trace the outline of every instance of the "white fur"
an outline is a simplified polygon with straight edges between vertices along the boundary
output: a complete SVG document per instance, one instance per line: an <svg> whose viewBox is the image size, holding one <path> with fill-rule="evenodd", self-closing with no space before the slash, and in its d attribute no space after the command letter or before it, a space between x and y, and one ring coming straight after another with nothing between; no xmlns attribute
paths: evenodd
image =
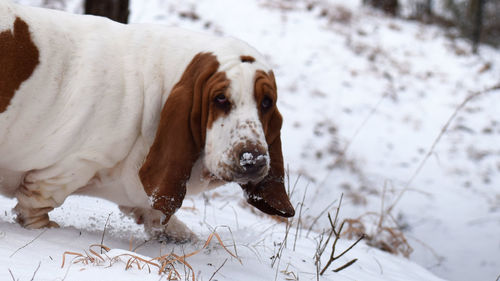
<svg viewBox="0 0 500 281"><path fill-rule="evenodd" d="M153 142L162 108L171 90L193 57L199 52L213 52L221 64L219 71L225 71L230 81L230 97L234 107L229 115L216 121L207 133L204 154L195 166L188 184L188 194L200 192L210 187L210 180L204 180L202 174L204 168L218 177L228 172L220 169L219 160L231 165L236 165L227 153L244 137L267 148L253 95L253 78L257 69L268 71L268 67L259 53L245 43L235 39L214 37L181 29L152 25L122 25L100 17L75 15L51 10L20 6L1 0L0 5L0 32L11 29L16 15L28 24L32 38L40 53L40 62L30 78L22 83L6 111L0 114L0 179L0 191L10 197L23 180L28 190L38 190L44 198L24 199L32 208L57 207L71 194L76 192L105 198L123 206L142 208L151 208L138 176L138 172ZM255 63L241 63L240 55L250 55L257 59Z"/></svg>
<svg viewBox="0 0 500 281"><path fill-rule="evenodd" d="M231 172L223 167L237 167L240 163L240 157L234 157L234 152L232 148L247 141L255 145L267 148L265 137L261 123L259 119L257 107L253 92L254 86L254 76L258 66L245 64L241 64L226 70L228 77L231 81L229 90L230 96L229 98L232 105L230 114L216 120L206 138L204 164L216 177L226 179L232 181L238 181Z"/></svg>

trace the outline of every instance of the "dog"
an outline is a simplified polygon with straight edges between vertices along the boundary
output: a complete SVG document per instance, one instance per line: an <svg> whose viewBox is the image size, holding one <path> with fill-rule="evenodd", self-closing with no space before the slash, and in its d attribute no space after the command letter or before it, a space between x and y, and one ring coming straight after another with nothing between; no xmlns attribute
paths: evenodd
<svg viewBox="0 0 500 281"><path fill-rule="evenodd" d="M262 55L248 44L237 39L216 37L183 29L152 25L123 25L101 17L71 14L59 11L18 5L4 0L0 4L0 179L0 192L5 196L18 198L15 210L17 223L27 228L58 227L47 214L72 194L83 194L107 199L119 205L121 210L135 218L153 236L163 236L176 241L190 239L194 235L174 214L181 206L185 196L199 193L229 182L239 183L245 192L247 202L267 214L288 217L294 216L294 209L286 193L280 131L282 124L282 117L277 107L277 89L274 74Z"/></svg>

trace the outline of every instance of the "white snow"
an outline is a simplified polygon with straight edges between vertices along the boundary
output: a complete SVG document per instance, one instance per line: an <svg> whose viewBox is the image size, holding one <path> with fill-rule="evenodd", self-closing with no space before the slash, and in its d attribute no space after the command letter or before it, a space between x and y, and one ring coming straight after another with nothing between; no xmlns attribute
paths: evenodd
<svg viewBox="0 0 500 281"><path fill-rule="evenodd" d="M253 159L253 155L250 153L246 152L245 154L244 152L240 160L240 166L245 167L247 165L251 164L255 164L255 163L257 159Z"/></svg>
<svg viewBox="0 0 500 281"><path fill-rule="evenodd" d="M214 238L208 248L186 260L195 270L196 280L208 280L217 269L227 259L225 264L216 275L214 280L274 280L276 274L279 281L296 275L301 280L312 280L316 277L313 257L317 242L317 235L307 238L303 235L297 242L294 250L293 226L287 241L287 245L282 251L273 268L271 266L273 256L277 254L285 235L285 225L256 214L240 203L242 194L234 194L237 185L227 185L220 190L221 194L214 192L206 195L212 199L207 204L201 199L187 202L191 209L182 209L177 213L198 235L201 241L197 243L184 245L166 244L150 241L143 245L145 237L142 229L129 219L120 215L118 209L111 203L93 198L76 196L70 197L64 205L55 211L52 218L62 225L60 229L28 230L22 228L13 222L13 215L8 210L15 205L15 201L0 198L0 204L7 214L0 224L0 255L2 262L0 269L0 280L11 280L10 271L16 280L30 280L35 272L36 280L160 280L157 268L151 266L151 274L147 268L140 270L134 265L131 269L125 270L129 257L122 256L119 261L112 258L122 254L136 255L146 260L174 252L178 255L188 254L202 248L205 241L215 227L228 250L237 254L241 262L234 258L219 245ZM357 262L349 268L336 274L328 270L322 280L441 280L417 265L405 259L382 252L361 243L342 258L333 264L332 269L338 267L353 258L358 258ZM65 254L65 266L61 268L64 252L72 252L87 255L90 244L101 244L102 232L109 215L109 221L104 238L103 244L113 249L109 252L101 254L98 247L91 248L106 260L95 263L74 263L76 256L71 254ZM183 280L186 274L191 281L190 270L177 263L176 268L182 276ZM339 253L350 245L351 241L343 239L338 242ZM233 199L234 204L221 204L222 198ZM328 250L324 253L323 266L329 254ZM136 252L131 252L135 247L139 247Z"/></svg>
<svg viewBox="0 0 500 281"><path fill-rule="evenodd" d="M240 166L242 166L245 170L245 166L248 165L252 165L263 159L267 162L268 160L269 162L269 157L266 155L258 155L254 160L254 157L252 153L246 152L242 154L240 161Z"/></svg>
<svg viewBox="0 0 500 281"><path fill-rule="evenodd" d="M408 260L401 255L388 254L361 242L333 265L319 280L441 280L495 280L500 273L500 125L498 110L500 91L496 90L477 96L458 111L437 143L446 123L466 97L500 83L500 51L483 45L475 56L466 40L449 38L443 30L437 27L385 16L360 6L361 1L173 0L152 0L131 2L131 21L162 23L244 39L267 56L273 66L279 89L279 107L284 119L282 139L285 164L289 169L292 201L298 209L279 259L275 258L285 237L286 226L248 208L238 185L230 184L199 197L186 199L178 215L200 238L201 242L184 245L162 244L152 241L136 249L140 255L152 258L173 251L178 254L188 253L200 248L215 226L221 226L217 230L229 250L234 251L234 243L242 265L213 240L209 248L187 260L194 269L197 280L209 280L214 272L228 259L212 280L316 280L314 257L320 234L330 226L325 213L316 219L325 208L333 214L340 194L344 192L344 202L340 212L341 218L359 218L368 234L376 233L381 211L396 203L391 213L384 216L384 226L401 229L413 250ZM120 214L118 208L107 201L76 196L68 199L62 207L55 210L51 218L61 225L61 229L25 230L15 224L11 210L16 201L0 197L0 266L0 280L12 280L9 269L17 280L30 280L40 262L35 280L159 280L157 273L134 269L125 270L125 262L114 263L111 267L77 264L60 268L64 251L83 253L90 245L99 243L109 214L110 218L103 243L116 251L127 251L131 237L134 247L142 243L145 237L142 227ZM359 259L354 265L338 273L330 271L354 258ZM354 242L343 237L338 244L338 254ZM78 11L78 1L67 1L66 10ZM329 253L328 249L321 260L324 267ZM41 4L42 1L22 0L23 3ZM190 272L179 265L180 273ZM301 227L297 228L300 209ZM186 15L198 15L195 20Z"/></svg>

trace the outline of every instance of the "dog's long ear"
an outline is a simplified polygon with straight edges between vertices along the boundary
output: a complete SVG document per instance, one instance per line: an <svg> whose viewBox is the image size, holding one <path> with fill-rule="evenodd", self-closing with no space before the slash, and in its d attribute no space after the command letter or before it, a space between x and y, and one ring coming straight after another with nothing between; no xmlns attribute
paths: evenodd
<svg viewBox="0 0 500 281"><path fill-rule="evenodd" d="M155 138L143 165L138 173L145 191L151 199L152 208L162 211L165 215L164 224L168 221L173 213L181 207L186 191L186 183L189 179L192 167L199 156L203 145L206 129L203 125L203 94L206 82L217 71L219 64L215 56L207 53L202 53L195 56L187 67L180 80L173 88L163 108Z"/></svg>
<svg viewBox="0 0 500 281"><path fill-rule="evenodd" d="M246 194L248 203L254 206L263 212L272 215L276 215L284 217L294 217L295 211L288 197L284 184L284 169L280 133L282 122L282 117L275 105L274 105L271 112L260 112L261 120L268 145L268 150L270 158L270 169L268 175L259 183L249 183L241 186ZM273 73L267 74L258 70L255 80L255 96L259 106L264 98L271 98L275 104L277 97L276 86Z"/></svg>

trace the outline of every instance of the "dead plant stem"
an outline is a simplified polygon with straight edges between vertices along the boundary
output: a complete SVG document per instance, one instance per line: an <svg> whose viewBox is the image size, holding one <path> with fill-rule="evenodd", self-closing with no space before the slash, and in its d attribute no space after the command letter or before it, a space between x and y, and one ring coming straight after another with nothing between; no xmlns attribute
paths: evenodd
<svg viewBox="0 0 500 281"><path fill-rule="evenodd" d="M217 268L217 269L212 275L208 281L211 281L213 278L222 267L224 266L228 259L226 258L219 268Z"/></svg>
<svg viewBox="0 0 500 281"><path fill-rule="evenodd" d="M100 243L100 245L104 245L104 238L107 226L109 222L110 217L112 213L109 213L106 221L104 227ZM103 254L102 250L103 250L101 247L101 254Z"/></svg>
<svg viewBox="0 0 500 281"><path fill-rule="evenodd" d="M296 244L299 233L299 229L301 228L302 222L302 212L304 204L308 189L309 185L310 184L307 184L305 189L302 200L300 204L299 214L296 226L295 240L294 238L293 252L296 248Z"/></svg>
<svg viewBox="0 0 500 281"><path fill-rule="evenodd" d="M31 280L32 281L34 280L35 276L39 269L41 264L41 261L39 261L38 265L34 272L32 277Z"/></svg>
<svg viewBox="0 0 500 281"><path fill-rule="evenodd" d="M17 281L16 280L11 270L10 271L10 267L8 270L13 281Z"/></svg>
<svg viewBox="0 0 500 281"><path fill-rule="evenodd" d="M473 99L481 95L500 89L500 82L499 84L481 91L476 92L471 94L463 100L461 104L457 106L453 113L450 116L445 124L441 129L438 135L435 139L425 156L422 160L419 165L410 178L406 183L396 199L386 212L389 214L401 199L422 169L431 155L434 153L434 149L441 139L444 134L448 129L451 123L462 109L469 102Z"/></svg>
<svg viewBox="0 0 500 281"><path fill-rule="evenodd" d="M37 236L27 243L19 248L10 255L9 257L12 258L17 252L26 247L32 243L36 240L43 234L47 231L47 228L45 229L37 235Z"/></svg>

